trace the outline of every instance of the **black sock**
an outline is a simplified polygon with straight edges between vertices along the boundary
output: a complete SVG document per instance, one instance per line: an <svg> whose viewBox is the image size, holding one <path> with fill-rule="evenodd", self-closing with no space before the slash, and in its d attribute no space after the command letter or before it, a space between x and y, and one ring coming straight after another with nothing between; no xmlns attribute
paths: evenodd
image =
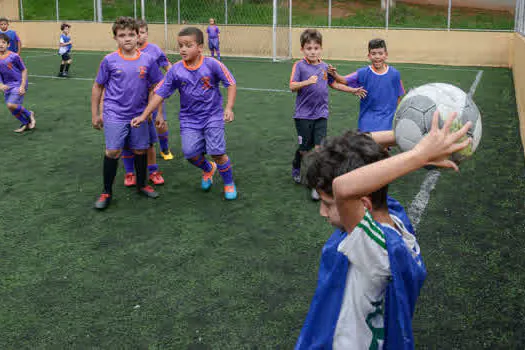
<svg viewBox="0 0 525 350"><path fill-rule="evenodd" d="M64 70L65 65L63 64L61 64L60 67L60 72L61 74Z"/></svg>
<svg viewBox="0 0 525 350"><path fill-rule="evenodd" d="M112 193L112 186L117 173L118 161L118 159L108 158L110 157L105 156L104 161L103 169L104 187L104 193L106 193L111 195Z"/></svg>
<svg viewBox="0 0 525 350"><path fill-rule="evenodd" d="M292 165L294 169L299 169L301 168L301 164L302 156L299 150L297 150L295 154L295 156Z"/></svg>
<svg viewBox="0 0 525 350"><path fill-rule="evenodd" d="M137 189L141 189L146 186L147 176L147 155L146 153L144 154L135 154L134 161L136 176L137 182L136 180Z"/></svg>
<svg viewBox="0 0 525 350"><path fill-rule="evenodd" d="M68 72L69 70L69 68L70 64L66 64L65 67L65 72Z"/></svg>

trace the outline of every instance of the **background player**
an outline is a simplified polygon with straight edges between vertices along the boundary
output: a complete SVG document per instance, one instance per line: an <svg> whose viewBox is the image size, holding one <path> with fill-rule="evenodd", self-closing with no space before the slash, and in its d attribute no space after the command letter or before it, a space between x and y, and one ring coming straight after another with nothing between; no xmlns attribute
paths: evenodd
<svg viewBox="0 0 525 350"><path fill-rule="evenodd" d="M72 47L72 43L70 35L70 31L71 25L66 23L62 23L60 28L62 32L60 36L58 53L61 57L61 63L59 72L58 77L67 77L69 72L69 68L72 62L70 54Z"/></svg>
<svg viewBox="0 0 525 350"><path fill-rule="evenodd" d="M22 44L20 39L16 32L16 31L8 29L9 27L9 20L6 18L0 18L0 33L6 34L8 36L9 40L9 45L8 49L13 52L19 54L21 53L21 50Z"/></svg>
<svg viewBox="0 0 525 350"><path fill-rule="evenodd" d="M217 57L220 61L221 60L220 51L220 31L218 27L215 23L215 19L210 17L209 21L209 25L206 30L208 35L208 44L210 51L211 56L214 57L215 52L217 52Z"/></svg>

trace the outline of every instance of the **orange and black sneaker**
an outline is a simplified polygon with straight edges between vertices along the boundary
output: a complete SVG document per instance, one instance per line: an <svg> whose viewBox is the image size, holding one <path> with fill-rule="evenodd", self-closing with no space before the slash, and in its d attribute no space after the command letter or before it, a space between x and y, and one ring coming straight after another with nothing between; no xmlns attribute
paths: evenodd
<svg viewBox="0 0 525 350"><path fill-rule="evenodd" d="M126 173L125 176L124 181L124 185L127 187L131 187L136 185L136 177L134 173Z"/></svg>
<svg viewBox="0 0 525 350"><path fill-rule="evenodd" d="M204 172L202 173L201 186L202 190L206 191L210 190L211 187L213 183L213 177L217 169L217 166L215 162L210 162L212 169L208 172Z"/></svg>
<svg viewBox="0 0 525 350"><path fill-rule="evenodd" d="M95 201L94 207L99 210L103 210L107 208L109 205L111 201L111 195L106 193L102 193L96 202Z"/></svg>
<svg viewBox="0 0 525 350"><path fill-rule="evenodd" d="M164 178L162 176L162 172L156 171L151 173L150 172L149 179L154 185L163 185L165 182Z"/></svg>
<svg viewBox="0 0 525 350"><path fill-rule="evenodd" d="M159 197L158 191L157 193L154 189L154 188L148 185L138 190L139 193L149 198L151 198L155 199L155 198Z"/></svg>

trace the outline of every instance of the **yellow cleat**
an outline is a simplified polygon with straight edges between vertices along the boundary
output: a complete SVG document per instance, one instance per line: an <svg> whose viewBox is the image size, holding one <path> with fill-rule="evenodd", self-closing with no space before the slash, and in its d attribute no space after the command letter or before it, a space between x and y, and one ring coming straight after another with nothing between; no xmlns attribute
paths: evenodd
<svg viewBox="0 0 525 350"><path fill-rule="evenodd" d="M161 151L160 154L163 158L166 162L167 161L174 159L174 157L170 150L168 150L167 153L165 153Z"/></svg>

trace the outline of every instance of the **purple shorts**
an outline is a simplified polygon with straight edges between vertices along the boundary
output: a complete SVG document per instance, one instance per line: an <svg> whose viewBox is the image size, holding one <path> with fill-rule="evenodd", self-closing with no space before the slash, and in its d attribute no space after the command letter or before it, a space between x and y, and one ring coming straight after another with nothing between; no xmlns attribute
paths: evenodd
<svg viewBox="0 0 525 350"><path fill-rule="evenodd" d="M133 150L145 150L150 147L149 123L143 123L137 128L131 127L130 123L114 122L104 122L104 131L106 146L106 150L120 150L128 147Z"/></svg>
<svg viewBox="0 0 525 350"><path fill-rule="evenodd" d="M200 129L181 128L180 134L181 134L182 151L186 160L202 154L215 155L222 155L226 153L226 149L225 132L224 128L218 127L207 127Z"/></svg>
<svg viewBox="0 0 525 350"><path fill-rule="evenodd" d="M210 50L219 50L219 38L212 38L208 40L208 45Z"/></svg>
<svg viewBox="0 0 525 350"><path fill-rule="evenodd" d="M6 105L7 103L18 104L23 104L24 98L25 95L20 95L18 91L18 88L11 88L5 92L4 94L4 98Z"/></svg>

